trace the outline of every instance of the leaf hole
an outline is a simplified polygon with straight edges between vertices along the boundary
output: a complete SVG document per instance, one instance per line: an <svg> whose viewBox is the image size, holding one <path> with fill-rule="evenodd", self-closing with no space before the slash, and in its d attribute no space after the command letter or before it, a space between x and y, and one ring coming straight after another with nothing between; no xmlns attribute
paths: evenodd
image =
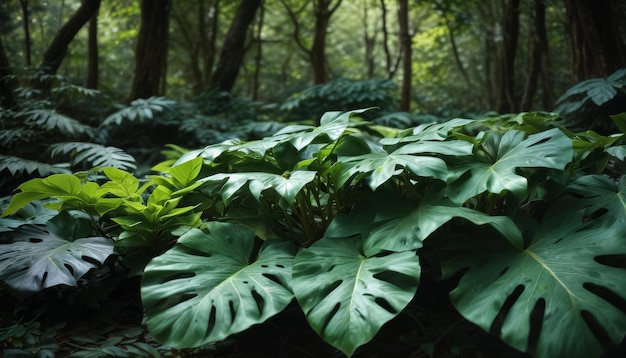
<svg viewBox="0 0 626 358"><path fill-rule="evenodd" d="M530 329L528 337L527 346L527 352L536 352L537 344L539 340L541 332L544 317L545 313L545 308L546 304L544 298L540 298L535 304L530 314Z"/></svg>
<svg viewBox="0 0 626 358"><path fill-rule="evenodd" d="M230 300L228 304L230 313L231 321L232 322L234 322L236 317L237 313L234 302Z"/></svg>
<svg viewBox="0 0 626 358"><path fill-rule="evenodd" d="M594 257L594 261L607 266L618 268L622 268L626 269L626 254L616 254L614 255L603 255Z"/></svg>
<svg viewBox="0 0 626 358"><path fill-rule="evenodd" d="M325 297L327 296L342 284L343 280L338 280L327 286L321 290L320 291L320 297Z"/></svg>
<svg viewBox="0 0 626 358"><path fill-rule="evenodd" d="M334 317L339 310L341 306L341 302L338 302L328 314L325 319L321 327L321 335L323 336L325 331L333 317Z"/></svg>
<svg viewBox="0 0 626 358"><path fill-rule="evenodd" d="M626 314L626 300L616 293L608 288L589 282L583 284L584 288L618 308L622 313Z"/></svg>
<svg viewBox="0 0 626 358"><path fill-rule="evenodd" d="M190 278L195 276L195 273L191 272L181 272L174 274L166 277L166 278L163 279L163 283L179 279Z"/></svg>
<svg viewBox="0 0 626 358"><path fill-rule="evenodd" d="M262 316L263 311L265 304L265 300L256 290L252 290L251 293L257 306L258 312L259 310L259 315Z"/></svg>
<svg viewBox="0 0 626 358"><path fill-rule="evenodd" d="M42 287L45 287L45 283L47 279L48 275L48 272L44 272L43 276L42 277L42 281L41 283Z"/></svg>
<svg viewBox="0 0 626 358"><path fill-rule="evenodd" d="M36 238L31 238L30 237L29 242L34 243L39 243L43 241L42 239Z"/></svg>
<svg viewBox="0 0 626 358"><path fill-rule="evenodd" d="M101 268L102 266L102 265L99 260L96 259L85 255L81 256L81 258L82 260L89 263L98 268Z"/></svg>
<svg viewBox="0 0 626 358"><path fill-rule="evenodd" d="M379 280L384 281L400 288L403 290L409 290L416 287L418 279L415 277L394 271L383 271L373 275L373 277Z"/></svg>
<svg viewBox="0 0 626 358"><path fill-rule="evenodd" d="M600 209L594 211L590 214L588 216L589 220L594 220L599 218L608 212L608 209L604 208L600 208Z"/></svg>
<svg viewBox="0 0 626 358"><path fill-rule="evenodd" d="M580 314L587 325L598 342L606 352L611 351L615 349L615 345L612 341L609 335L602 325L598 321L590 312L585 310L581 310Z"/></svg>
<svg viewBox="0 0 626 358"><path fill-rule="evenodd" d="M74 275L74 268L70 265L66 263L64 263L64 267L70 272L70 274Z"/></svg>
<svg viewBox="0 0 626 358"><path fill-rule="evenodd" d="M385 298L381 297L376 297L375 300L376 304L377 304L384 309L390 313L394 315L398 313L390 304Z"/></svg>
<svg viewBox="0 0 626 358"><path fill-rule="evenodd" d="M268 279L282 286L283 284L279 278L276 275L268 273L262 273L262 277L263 276Z"/></svg>
<svg viewBox="0 0 626 358"><path fill-rule="evenodd" d="M523 292L526 287L522 285L518 285L513 291L507 298L503 304L500 310L494 319L490 328L489 332L493 335L500 337L501 333L501 329L503 325L505 319L508 313L512 307L519 298Z"/></svg>
<svg viewBox="0 0 626 358"><path fill-rule="evenodd" d="M508 272L508 271L510 267L506 266L508 267L506 267L502 270L498 276L499 279L501 277L504 276L505 273Z"/></svg>
<svg viewBox="0 0 626 358"><path fill-rule="evenodd" d="M211 332L215 326L216 320L216 308L214 305L211 307L211 311L209 315L207 330L207 333Z"/></svg>
<svg viewBox="0 0 626 358"><path fill-rule="evenodd" d="M285 266L281 264L276 264L276 267L281 268L285 268Z"/></svg>
<svg viewBox="0 0 626 358"><path fill-rule="evenodd" d="M552 243L556 245L557 244L558 244L563 241L563 238L560 238L556 240Z"/></svg>

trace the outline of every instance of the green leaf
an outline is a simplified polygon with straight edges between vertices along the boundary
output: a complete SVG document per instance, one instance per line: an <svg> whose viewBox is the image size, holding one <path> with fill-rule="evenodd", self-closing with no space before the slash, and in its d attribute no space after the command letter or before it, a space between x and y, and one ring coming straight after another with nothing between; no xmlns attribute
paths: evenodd
<svg viewBox="0 0 626 358"><path fill-rule="evenodd" d="M610 117L616 126L622 133L626 133L626 112L618 114L612 115Z"/></svg>
<svg viewBox="0 0 626 358"><path fill-rule="evenodd" d="M288 174L280 175L268 173L258 172L224 174L216 174L200 180L203 181L221 181L226 179L226 182L220 190L224 203L228 204L233 199L235 194L247 183L252 194L257 200L260 200L261 195L264 190L272 188L283 198L289 203L292 203L298 193L305 185L314 180L316 172L312 171L295 171Z"/></svg>
<svg viewBox="0 0 626 358"><path fill-rule="evenodd" d="M430 186L427 194L418 205L399 198L388 192L376 193L369 201L365 201L350 213L337 215L329 226L325 234L326 237L340 238L360 234L364 237L364 251L368 256L380 251L391 251L396 252L420 249L423 243L432 233L455 217L467 220L477 225L489 225L502 234L513 246L521 248L523 244L522 235L515 223L507 217L501 216L491 216L484 213L454 204L444 197L439 187Z"/></svg>
<svg viewBox="0 0 626 358"><path fill-rule="evenodd" d="M419 259L414 251L397 252L382 256L366 256L362 251L360 238L323 238L307 249L301 250L296 256L293 271L293 287L294 293L311 326L324 340L349 356L360 346L371 340L383 324L395 317L410 302L416 291L419 283L420 269Z"/></svg>
<svg viewBox="0 0 626 358"><path fill-rule="evenodd" d="M202 167L203 161L203 157L198 157L180 164L178 164L170 169L170 173L176 182L176 184L179 188L183 188L194 182L194 181L199 174Z"/></svg>
<svg viewBox="0 0 626 358"><path fill-rule="evenodd" d="M577 202L584 208L586 216L595 217L598 215L606 215L615 218L619 223L626 224L626 175L616 180L604 175L587 175L579 178L568 187L567 191L581 198Z"/></svg>
<svg viewBox="0 0 626 358"><path fill-rule="evenodd" d="M460 203L485 191L498 194L506 189L522 200L527 194L527 179L516 172L517 168L533 168L542 167L562 170L573 158L572 141L557 128L531 135L524 139L524 133L520 131L509 130L502 136L494 132L488 132L482 144L482 156L463 161L455 170L459 178L450 184L448 194L453 201Z"/></svg>
<svg viewBox="0 0 626 358"><path fill-rule="evenodd" d="M443 262L444 272L448 275L460 269L469 268L450 295L453 303L462 315L484 329L500 336L505 342L519 350L526 351L537 357L586 357L601 356L602 349L585 317L591 316L615 345L626 335L626 314L611 303L626 300L626 271L622 268L612 267L601 263L601 256L626 255L626 226L611 220L598 219L588 222L584 221L582 211L576 212L569 209L579 206L571 199L565 200L548 213L537 229L531 233L529 246L524 250L517 249L502 240L495 240L484 237L459 237L446 248L448 259Z"/></svg>
<svg viewBox="0 0 626 358"><path fill-rule="evenodd" d="M46 288L58 285L77 286L77 280L91 269L98 267L97 263L102 264L113 251L113 243L110 239L103 237L80 237L84 232L84 228L80 228L81 221L69 216L66 212L62 212L48 223L48 231L31 224L20 226L14 233L14 243L0 245L0 279L18 291L28 294L40 291Z"/></svg>
<svg viewBox="0 0 626 358"><path fill-rule="evenodd" d="M601 83L596 86L590 89L587 93L591 99L597 106L601 106L607 102L614 98L617 93L617 91L611 83L603 79Z"/></svg>
<svg viewBox="0 0 626 358"><path fill-rule="evenodd" d="M223 339L234 333L240 332L255 324L261 323L284 309L293 298L290 287L291 271L295 248L288 242L267 240L256 257L254 250L255 236L252 231L242 226L226 223L210 222L205 225L208 234L198 229L192 229L180 238L175 246L164 254L153 259L146 268L142 280L141 294L146 314L145 322L150 332L162 343L178 348L195 347Z"/></svg>

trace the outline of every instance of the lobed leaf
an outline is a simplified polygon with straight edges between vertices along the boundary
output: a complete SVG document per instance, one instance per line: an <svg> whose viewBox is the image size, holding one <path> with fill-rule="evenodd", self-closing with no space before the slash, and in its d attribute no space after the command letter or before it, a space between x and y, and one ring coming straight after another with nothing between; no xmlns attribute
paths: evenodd
<svg viewBox="0 0 626 358"><path fill-rule="evenodd" d="M163 343L177 348L196 347L222 339L262 322L283 310L293 298L290 287L292 262L295 248L287 242L267 240L256 257L254 250L255 234L250 230L241 226L227 223L209 222L205 227L208 233L193 228L180 238L175 246L164 254L153 259L148 265L142 278L141 294L146 314L145 323L152 334Z"/></svg>

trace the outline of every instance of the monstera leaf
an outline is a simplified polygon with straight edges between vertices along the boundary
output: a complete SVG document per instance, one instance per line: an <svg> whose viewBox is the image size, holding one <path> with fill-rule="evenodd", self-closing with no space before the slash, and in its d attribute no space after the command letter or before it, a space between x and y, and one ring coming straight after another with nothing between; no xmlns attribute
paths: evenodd
<svg viewBox="0 0 626 358"><path fill-rule="evenodd" d="M25 294L29 294L40 291L46 288L60 285L77 286L77 280L92 269L103 263L113 252L113 241L104 237L86 237L90 231L90 226L83 221L72 217L66 212L62 212L49 221L46 230L39 226L29 224L20 226L14 233L14 243L0 245L0 279L19 292Z"/></svg>
<svg viewBox="0 0 626 358"><path fill-rule="evenodd" d="M444 272L450 274L462 268L470 268L450 295L453 303L462 315L484 329L499 336L511 346L539 357L596 357L601 355L603 349L598 339L616 344L626 335L626 312L612 304L626 300L626 271L618 265L611 265L603 258L626 254L626 226L605 215L591 221L583 216L583 210L576 212L567 209L581 206L567 197L547 215L531 235L527 249L517 249L502 240L463 237L454 241L451 257L443 263Z"/></svg>
<svg viewBox="0 0 626 358"><path fill-rule="evenodd" d="M569 192L582 197L579 201L586 209L586 214L592 216L605 212L609 215L614 217L623 224L626 224L626 176L622 176L618 181L602 175L590 175L579 178L567 188Z"/></svg>
<svg viewBox="0 0 626 358"><path fill-rule="evenodd" d="M483 133L481 149L472 160L465 161L456 170L459 178L450 184L449 195L453 201L460 203L485 191L497 194L507 190L520 198L525 197L527 190L527 179L516 172L517 168L535 168L540 167L558 169L562 170L572 160L573 152L571 140L556 128L525 137L525 132L513 130L505 132L502 136L495 132L489 132Z"/></svg>
<svg viewBox="0 0 626 358"><path fill-rule="evenodd" d="M294 248L290 243L271 240L266 241L258 253L254 250L255 236L251 229L230 223L209 222L203 227L208 233L198 229L192 229L180 238L177 244L164 254L153 259L146 268L142 280L141 296L146 313L145 323L152 334L163 343L178 348L199 346L211 342L221 340L234 333L240 332L255 324L262 322L283 310L293 298L290 286Z"/></svg>
<svg viewBox="0 0 626 358"><path fill-rule="evenodd" d="M502 234L513 246L521 248L523 244L522 235L514 222L506 216L492 216L469 208L456 205L443 196L443 188L439 181L431 184L426 194L417 205L396 196L389 192L380 191L373 194L370 200L364 200L353 210L349 213L337 215L330 224L325 234L326 237L344 237L360 234L366 238L363 250L367 255L374 254L382 250L397 252L418 249L422 247L422 242L434 232L453 218L462 218L477 225L489 225Z"/></svg>
<svg viewBox="0 0 626 358"><path fill-rule="evenodd" d="M392 319L409 303L416 291L419 282L420 266L418 257L414 251L368 255L363 252L361 239L357 236L350 238L323 238L307 249L301 250L296 257L293 270L293 287L294 293L312 328L326 341L350 356L356 348L371 340L384 323Z"/></svg>
<svg viewBox="0 0 626 358"><path fill-rule="evenodd" d="M226 182L221 189L221 194L223 201L227 204L231 202L235 195L241 188L247 184L252 195L258 200L260 200L261 194L264 190L272 188L289 203L293 202L297 194L304 186L315 178L316 172L312 171L295 171L289 174L280 175L260 172L238 173L227 174L221 173L200 180L203 182L208 181L221 181L226 179Z"/></svg>

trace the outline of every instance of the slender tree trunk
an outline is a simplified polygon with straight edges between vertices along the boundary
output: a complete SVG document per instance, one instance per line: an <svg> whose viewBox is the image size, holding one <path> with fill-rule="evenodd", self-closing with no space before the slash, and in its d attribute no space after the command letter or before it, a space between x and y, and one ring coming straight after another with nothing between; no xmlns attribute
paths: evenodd
<svg viewBox="0 0 626 358"><path fill-rule="evenodd" d="M245 54L245 42L247 35L248 28L253 21L258 8L261 6L261 0L242 0L240 3L225 39L219 61L212 79L212 84L216 86L219 90L230 92L233 88Z"/></svg>
<svg viewBox="0 0 626 358"><path fill-rule="evenodd" d="M28 6L28 0L20 0L20 3L22 11L22 19L24 34L24 50L26 63L27 67L32 65L31 52L31 40L29 23L30 21Z"/></svg>
<svg viewBox="0 0 626 358"><path fill-rule="evenodd" d="M69 45L77 33L97 12L100 5L100 0L83 0L80 7L72 16L59 30L43 56L43 60L39 68L37 77L56 74L67 52ZM49 80L44 80L40 81L36 79L34 86L46 90L49 85Z"/></svg>
<svg viewBox="0 0 626 358"><path fill-rule="evenodd" d="M262 64L262 32L264 21L264 17L265 13L263 4L261 4L258 24L257 26L255 40L257 47L257 51L255 57L255 65L254 69L253 80L252 99L256 101L258 98L259 82L260 72Z"/></svg>
<svg viewBox="0 0 626 358"><path fill-rule="evenodd" d="M375 74L375 60L374 51L376 43L376 36L370 34L368 26L370 21L368 5L367 1L363 1L363 28L364 58L366 66L366 75L368 79L374 78Z"/></svg>
<svg viewBox="0 0 626 358"><path fill-rule="evenodd" d="M135 72L129 99L146 98L164 94L164 90L166 79L167 53L168 46L169 18L171 7L171 0L141 0L141 21L135 53Z"/></svg>
<svg viewBox="0 0 626 358"><path fill-rule="evenodd" d="M94 89L98 89L99 77L99 64L98 41L98 13L96 12L89 21L88 34L88 51L87 72L87 76L85 84L86 88Z"/></svg>
<svg viewBox="0 0 626 358"><path fill-rule="evenodd" d="M213 67L215 62L216 52L216 41L218 30L219 18L220 0L213 0L208 10L208 20L209 24L207 27L204 17L204 13L200 15L199 28L201 47L201 51L204 67L203 65L204 71L203 85L205 86L210 83L213 72ZM203 0L200 4L204 4Z"/></svg>
<svg viewBox="0 0 626 358"><path fill-rule="evenodd" d="M12 72L9 60L7 56L1 41L0 39L0 107L7 109L14 107L16 103L14 92L13 92L17 84Z"/></svg>
<svg viewBox="0 0 626 358"><path fill-rule="evenodd" d="M572 82L576 83L593 77L606 77L618 69L626 66L626 47L620 35L619 23L620 13L617 0L594 1L590 0L565 0L570 38L570 46L572 62Z"/></svg>
<svg viewBox="0 0 626 358"><path fill-rule="evenodd" d="M546 20L546 8L544 0L534 0L534 14L532 32L531 37L532 41L530 50L529 71L522 99L521 106L521 111L530 111L533 107L533 102L537 88L538 80L541 78L543 84L542 89L542 98L541 103L544 110L550 110L553 104L552 86L550 69L549 50L545 18Z"/></svg>
<svg viewBox="0 0 626 358"><path fill-rule="evenodd" d="M455 62L466 84L468 91L471 92L473 87L470 81L469 77L461 60L453 30L451 24L444 13L444 20L448 33Z"/></svg>
<svg viewBox="0 0 626 358"><path fill-rule="evenodd" d="M408 0L398 0L398 18L400 39L400 43L402 54L402 65L403 73L401 89L401 93L400 110L410 112L411 89L412 81L412 43L411 35L409 32L408 7Z"/></svg>
<svg viewBox="0 0 626 358"><path fill-rule="evenodd" d="M512 112L516 111L515 80L515 73L514 69L519 33L519 10L520 0L509 0L506 5L504 19L502 29L502 46L500 50L498 78L499 82L499 97L497 110L501 113Z"/></svg>
<svg viewBox="0 0 626 358"><path fill-rule="evenodd" d="M387 0L380 0L382 25L383 43L383 47L385 55L385 66L387 74L387 79L392 79L397 71L399 63L401 59L401 51L398 51L398 54L395 59L396 60L392 60L391 51L389 47L389 33L387 23L387 10L385 2Z"/></svg>

